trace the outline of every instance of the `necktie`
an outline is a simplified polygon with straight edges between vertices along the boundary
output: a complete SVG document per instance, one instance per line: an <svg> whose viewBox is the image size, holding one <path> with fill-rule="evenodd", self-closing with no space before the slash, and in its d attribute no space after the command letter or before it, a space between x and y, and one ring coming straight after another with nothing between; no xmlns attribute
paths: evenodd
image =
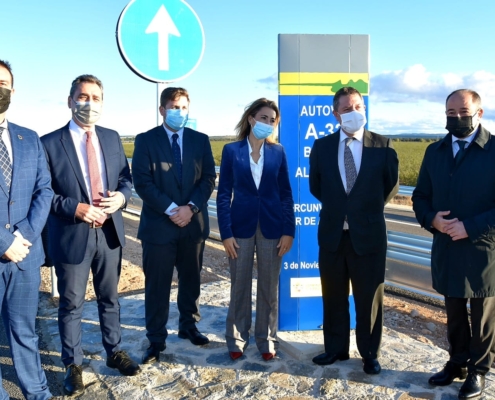
<svg viewBox="0 0 495 400"><path fill-rule="evenodd" d="M456 152L455 161L456 165L459 164L462 159L465 155L466 150L465 147L467 143L465 140L456 140L457 144L459 145L459 149L457 153Z"/></svg>
<svg viewBox="0 0 495 400"><path fill-rule="evenodd" d="M179 177L179 181L182 182L182 169L181 154L180 147L178 143L178 137L179 137L177 133L174 133L172 136L173 141L172 144L172 148L174 159L174 163L177 168L178 173Z"/></svg>
<svg viewBox="0 0 495 400"><path fill-rule="evenodd" d="M10 189L12 173L12 168L10 158L5 144L2 136L4 129L3 127L0 127L0 167L2 171L6 185Z"/></svg>
<svg viewBox="0 0 495 400"><path fill-rule="evenodd" d="M349 194L353 187L357 178L357 174L354 159L351 150L349 146L353 139L355 138L351 137L347 137L345 141L344 157L344 161L346 181L346 193Z"/></svg>
<svg viewBox="0 0 495 400"><path fill-rule="evenodd" d="M103 187L99 169L97 161L96 152L91 140L92 135L92 131L87 131L86 146L88 166L90 180L91 186L91 195L94 206L99 206L100 201L103 196ZM97 223L101 225L105 222L107 216L103 216L96 220Z"/></svg>

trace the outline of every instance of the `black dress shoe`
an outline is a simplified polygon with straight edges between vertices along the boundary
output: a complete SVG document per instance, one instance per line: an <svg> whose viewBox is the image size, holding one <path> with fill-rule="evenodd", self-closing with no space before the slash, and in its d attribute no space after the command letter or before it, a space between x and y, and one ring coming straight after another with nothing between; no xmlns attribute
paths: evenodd
<svg viewBox="0 0 495 400"><path fill-rule="evenodd" d="M367 374L376 375L380 373L381 371L381 367L377 359L371 358L364 358L362 359L363 363L363 371Z"/></svg>
<svg viewBox="0 0 495 400"><path fill-rule="evenodd" d="M63 387L65 393L69 396L78 395L84 393L85 388L83 383L82 374L82 367L78 365L74 364L70 364L66 369L66 373L64 378Z"/></svg>
<svg viewBox="0 0 495 400"><path fill-rule="evenodd" d="M324 353L314 357L312 360L315 363L319 365L329 365L335 363L337 360L344 361L349 359L349 355L348 353L344 353L332 354Z"/></svg>
<svg viewBox="0 0 495 400"><path fill-rule="evenodd" d="M460 399L469 399L477 397L481 395L485 387L485 376L476 371L471 371L468 375L459 392L458 397Z"/></svg>
<svg viewBox="0 0 495 400"><path fill-rule="evenodd" d="M142 364L150 364L159 361L160 356L160 352L166 349L166 345L164 344L152 343L150 345L144 353L142 359Z"/></svg>
<svg viewBox="0 0 495 400"><path fill-rule="evenodd" d="M204 345L209 343L209 339L204 335L200 333L197 327L185 330L179 330L178 335L179 338L184 339L188 339L192 342L191 343L197 346Z"/></svg>
<svg viewBox="0 0 495 400"><path fill-rule="evenodd" d="M428 382L432 385L439 386L446 386L452 384L453 380L457 378L462 380L466 379L467 373L467 367L462 367L458 364L449 361L442 370L431 376Z"/></svg>
<svg viewBox="0 0 495 400"><path fill-rule="evenodd" d="M111 368L118 369L121 374L125 376L134 376L138 374L141 370L138 364L130 358L128 354L124 351L115 351L111 356L107 358L106 365Z"/></svg>

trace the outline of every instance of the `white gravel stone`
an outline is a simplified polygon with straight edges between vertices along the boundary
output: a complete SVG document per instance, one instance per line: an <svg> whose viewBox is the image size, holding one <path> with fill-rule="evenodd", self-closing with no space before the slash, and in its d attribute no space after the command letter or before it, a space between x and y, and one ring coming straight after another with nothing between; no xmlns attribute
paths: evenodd
<svg viewBox="0 0 495 400"><path fill-rule="evenodd" d="M433 387L428 385L428 378L442 367L448 359L447 352L430 344L422 343L389 328L384 329L380 362L382 366L382 374L375 376L367 375L362 370L362 362L355 344L355 336L351 337L350 360L323 367L312 364L310 357L294 358L281 347L272 361L265 362L257 350L252 335L249 347L240 359L231 361L225 342L225 322L230 290L229 281L222 281L202 285L201 308L202 319L198 326L199 330L210 338L210 344L198 347L177 337L178 313L176 302L177 290L172 290L168 328L167 348L161 355L161 362L143 366L141 374L134 377L125 377L105 366L106 356L101 343L96 301L86 302L83 314L83 346L85 357L83 377L86 385L86 392L77 399L87 400L102 399L128 400L133 399L204 399L208 400L227 399L332 399L408 399L417 398L437 400L455 399L462 383L458 381L447 387ZM143 352L148 346L144 325L144 293L121 298L122 346L134 360L140 360ZM60 346L57 325L57 312L48 300L40 303L39 311L43 338L56 364L61 365L59 356ZM494 371L488 373L484 399L495 399ZM302 334L284 332L284 342L291 342L295 347ZM323 350L321 338L313 344ZM411 317L419 316L418 310L412 310ZM315 337L321 336L316 332Z"/></svg>

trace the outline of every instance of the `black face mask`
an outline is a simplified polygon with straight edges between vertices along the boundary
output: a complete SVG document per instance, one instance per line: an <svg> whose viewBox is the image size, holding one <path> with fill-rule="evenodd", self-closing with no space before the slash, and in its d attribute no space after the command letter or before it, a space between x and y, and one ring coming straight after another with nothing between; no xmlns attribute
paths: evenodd
<svg viewBox="0 0 495 400"><path fill-rule="evenodd" d="M6 112L9 107L11 98L11 90L6 88L0 87L0 114L2 114Z"/></svg>
<svg viewBox="0 0 495 400"><path fill-rule="evenodd" d="M467 138L474 130L473 120L473 116L465 116L459 117L447 116L447 123L445 129L454 136L459 139ZM478 111L474 114L476 115Z"/></svg>

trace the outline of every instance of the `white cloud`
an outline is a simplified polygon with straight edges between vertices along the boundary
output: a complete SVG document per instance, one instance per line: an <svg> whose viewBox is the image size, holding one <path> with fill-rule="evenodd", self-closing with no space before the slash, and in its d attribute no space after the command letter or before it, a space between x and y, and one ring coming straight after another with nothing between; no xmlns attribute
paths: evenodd
<svg viewBox="0 0 495 400"><path fill-rule="evenodd" d="M386 71L371 77L370 108L370 126L381 133L445 133L445 123L444 108L445 100L449 93L457 89L466 88L477 91L481 95L484 112L483 125L495 133L495 99L492 95L495 91L495 74L485 71L479 71L462 75L449 72L442 74L437 74L430 72L420 63L401 70L395 71Z"/></svg>

